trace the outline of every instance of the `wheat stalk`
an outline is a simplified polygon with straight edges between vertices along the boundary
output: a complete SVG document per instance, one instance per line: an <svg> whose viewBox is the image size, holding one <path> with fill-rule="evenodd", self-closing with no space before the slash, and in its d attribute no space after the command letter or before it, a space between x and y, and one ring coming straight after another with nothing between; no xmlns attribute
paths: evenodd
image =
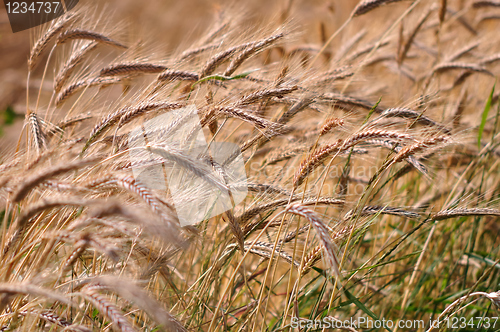
<svg viewBox="0 0 500 332"><path fill-rule="evenodd" d="M456 208L454 209L450 209L441 211L437 213L432 216L432 220L443 220L463 216L500 216L500 210L487 208Z"/></svg>
<svg viewBox="0 0 500 332"><path fill-rule="evenodd" d="M289 87L270 88L256 91L248 95L243 96L239 100L235 102L235 106L243 106L253 104L261 100L268 98L275 97L280 98L287 94L289 94L297 90L299 88L296 86L291 86Z"/></svg>
<svg viewBox="0 0 500 332"><path fill-rule="evenodd" d="M345 95L334 93L326 93L320 96L321 100L336 104L340 106L350 106L359 107L367 110L371 110L375 105L367 101L353 97ZM375 110L380 111L380 107L376 107Z"/></svg>
<svg viewBox="0 0 500 332"><path fill-rule="evenodd" d="M38 153L42 152L47 146L47 140L45 134L42 129L40 125L40 122L38 117L35 113L31 112L28 116L29 126L30 126L32 137L33 135L34 144L37 149Z"/></svg>
<svg viewBox="0 0 500 332"><path fill-rule="evenodd" d="M0 283L0 293L4 296L0 305L0 310L3 311L6 305L10 302L10 298L17 295L21 294L41 297L49 299L63 303L69 305L73 305L72 301L62 294L55 291L43 288L33 285L29 283L15 283L12 282L8 283Z"/></svg>
<svg viewBox="0 0 500 332"><path fill-rule="evenodd" d="M402 1L400 0L364 0L359 3L355 8L352 15L355 16L359 16L367 13L383 5L387 4Z"/></svg>
<svg viewBox="0 0 500 332"><path fill-rule="evenodd" d="M199 77L203 78L213 73L218 66L229 59L231 57L239 50L247 47L252 45L254 43L247 43L239 45L230 48L224 51L219 52L208 60L205 64L200 71Z"/></svg>
<svg viewBox="0 0 500 332"><path fill-rule="evenodd" d="M142 74L157 74L165 71L167 68L166 66L157 64L149 63L142 63L131 62L125 63L114 64L104 68L99 72L99 77L120 76L124 76Z"/></svg>
<svg viewBox="0 0 500 332"><path fill-rule="evenodd" d="M11 198L12 202L16 203L24 199L31 190L39 185L43 182L49 179L64 173L75 170L94 163L98 160L95 159L81 160L60 165L46 169L44 171L29 177L25 180L19 185L14 193Z"/></svg>
<svg viewBox="0 0 500 332"><path fill-rule="evenodd" d="M282 127L280 124L272 122L254 115L247 111L243 109L235 107L229 106L219 106L215 108L215 111L226 116L238 118L242 120L253 124L259 128L266 129L270 130L274 132L278 132Z"/></svg>
<svg viewBox="0 0 500 332"><path fill-rule="evenodd" d="M398 55L398 64L402 64L406 58L407 54L411 47L416 36L429 16L431 12L430 8L426 12L418 22L409 35L402 48L401 49L400 53ZM443 20L444 18L444 13L443 15L441 11L440 14L440 20L442 16Z"/></svg>
<svg viewBox="0 0 500 332"><path fill-rule="evenodd" d="M323 204L332 205L336 205L344 203L344 201L332 198L320 198L316 199L314 198L310 198L302 199L302 197L294 196L291 200L287 198L288 199L278 199L271 202L259 205L247 210L241 215L238 217L239 223L244 223L258 214L264 212L268 210L278 208L276 207L284 206L290 202L295 202L301 200L303 205Z"/></svg>
<svg viewBox="0 0 500 332"><path fill-rule="evenodd" d="M445 127L441 124L435 121L419 112L406 108L398 107L400 108L391 108L386 110L381 113L382 116L387 117L400 117L414 120L415 123L419 123L423 125L433 126L436 127L447 135L451 135L451 132Z"/></svg>
<svg viewBox="0 0 500 332"><path fill-rule="evenodd" d="M207 45L201 46L200 47L188 50L183 52L180 56L179 61L186 60L202 53L216 48L220 47L220 44L211 44Z"/></svg>
<svg viewBox="0 0 500 332"><path fill-rule="evenodd" d="M334 274L337 278L341 278L342 275L339 269L339 261L335 252L335 247L329 234L329 230L319 217L313 211L306 208L300 204L294 204L287 206L286 211L290 213L299 215L305 218L311 225L315 230L322 244L324 252L328 265L328 267L332 269Z"/></svg>
<svg viewBox="0 0 500 332"><path fill-rule="evenodd" d="M55 102L56 106L60 105L73 95L82 89L90 87L100 86L103 87L113 84L119 84L122 80L121 78L107 77L102 78L95 78L76 82L70 85L61 91L58 95Z"/></svg>
<svg viewBox="0 0 500 332"><path fill-rule="evenodd" d="M183 107L183 105L178 103L162 102L149 102L149 101L137 105L134 107L125 107L118 110L108 115L101 120L92 130L90 134L90 137L85 146L84 150L108 128L118 122L118 128L123 125L132 120L134 117L142 115L152 111L165 110L171 110Z"/></svg>
<svg viewBox="0 0 500 332"><path fill-rule="evenodd" d="M72 40L91 40L95 42L101 43L125 49L128 47L115 41L108 37L100 33L88 30L75 28L76 29L71 29L66 31L59 36L56 42L58 44L62 44Z"/></svg>
<svg viewBox="0 0 500 332"><path fill-rule="evenodd" d="M37 65L40 54L46 49L51 40L67 26L75 16L74 14L67 14L60 19L54 22L45 32L35 43L32 48L30 54L28 61L28 68L31 72L35 67Z"/></svg>
<svg viewBox="0 0 500 332"><path fill-rule="evenodd" d="M113 328L118 331L125 332L134 332L136 331L115 305L110 302L108 298L98 293L94 287L85 287L82 291L83 296L88 300L101 312L110 319L114 323Z"/></svg>
<svg viewBox="0 0 500 332"><path fill-rule="evenodd" d="M399 162L408 157L423 150L440 143L445 142L447 141L447 137L443 136L439 137L435 137L427 139L421 142L418 142L412 145L402 148L400 152L394 157L394 162Z"/></svg>
<svg viewBox="0 0 500 332"><path fill-rule="evenodd" d="M279 40L283 38L286 35L282 32L271 36L257 42L254 42L247 47L230 63L228 67L223 74L225 76L231 76L237 68L241 66L244 61L253 55Z"/></svg>
<svg viewBox="0 0 500 332"><path fill-rule="evenodd" d="M488 0L479 0L481 1L476 1L473 3L473 7L475 8L494 7L500 7L500 1Z"/></svg>
<svg viewBox="0 0 500 332"><path fill-rule="evenodd" d="M73 53L69 59L65 63L62 67L54 80L54 92L59 93L62 88L75 69L77 65L81 63L86 55L98 46L98 43L94 42L89 42L81 47L80 49Z"/></svg>
<svg viewBox="0 0 500 332"><path fill-rule="evenodd" d="M324 124L320 131L320 136L322 136L328 133L333 129L338 127L342 127L344 125L344 121L341 119L335 118L331 118L333 119L328 119Z"/></svg>
<svg viewBox="0 0 500 332"><path fill-rule="evenodd" d="M433 68L433 72L439 73L444 72L449 70L458 69L467 70L475 72L482 73L486 74L490 76L494 76L490 71L476 64L469 63L455 62L446 62L438 65Z"/></svg>
<svg viewBox="0 0 500 332"><path fill-rule="evenodd" d="M197 73L193 72L178 70L166 70L158 76L157 80L160 81L165 81L182 80L193 81L197 81L199 80L199 76Z"/></svg>
<svg viewBox="0 0 500 332"><path fill-rule="evenodd" d="M356 215L360 216L367 216L376 214L380 214L384 215L385 214L390 215L399 216L412 219L418 219L420 216L420 214L416 212L410 210L406 210L401 208L386 206L366 206ZM342 218L345 220L352 219L355 215L355 210L351 210Z"/></svg>

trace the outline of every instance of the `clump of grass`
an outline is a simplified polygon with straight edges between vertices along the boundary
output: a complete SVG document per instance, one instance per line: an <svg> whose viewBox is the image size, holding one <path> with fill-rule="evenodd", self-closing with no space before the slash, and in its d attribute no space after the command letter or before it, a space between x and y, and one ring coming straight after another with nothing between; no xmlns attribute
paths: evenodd
<svg viewBox="0 0 500 332"><path fill-rule="evenodd" d="M459 314L467 318L493 316L488 301L499 306L498 239L498 112L489 112L479 121L476 108L483 105L498 70L498 50L487 42L488 31L467 22L481 8L495 6L495 1L477 1L470 7L461 7L461 1L415 2L403 13L378 8L397 1L361 1L351 13L339 13L347 23L328 38L328 26L320 21L319 44L304 45L289 24L273 25L252 33L245 31L236 16L228 20L220 17L208 34L191 43L192 47L158 55L154 46L132 42L128 48L95 22L80 12L62 17L45 26L33 44L28 63L28 86L41 85L36 101L27 93L26 139L22 134L18 146L0 164L1 225L0 248L0 329L105 331L270 330L286 330L294 318L320 319L327 316L345 320L366 315L394 321L404 319L429 321ZM173 197L165 180L174 165L186 170L181 185L196 177L231 197L227 211L187 226L179 223L178 208L193 208L210 193L194 187ZM218 161L211 154L211 148L221 142L239 145ZM225 168L234 163L244 164L248 181L234 183L237 176ZM196 156L180 148L203 138L208 146ZM176 112L176 117L151 129L149 120ZM35 67L47 59L40 82L35 80ZM391 16L391 24L388 30L375 13ZM475 303L474 309L464 305L470 296L487 299ZM238 204L234 204L234 193L244 190L248 195ZM495 110L499 98L492 93L488 105ZM468 77L481 72L474 84ZM147 177L157 169L153 183ZM130 144L143 140L143 147ZM402 24L398 32L392 22Z"/></svg>

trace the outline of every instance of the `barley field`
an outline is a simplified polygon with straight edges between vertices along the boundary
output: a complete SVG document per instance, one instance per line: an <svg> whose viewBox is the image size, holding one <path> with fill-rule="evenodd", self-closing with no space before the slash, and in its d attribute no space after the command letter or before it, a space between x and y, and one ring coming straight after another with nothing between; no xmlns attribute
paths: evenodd
<svg viewBox="0 0 500 332"><path fill-rule="evenodd" d="M500 72L500 0L375 0L185 1L81 1L76 8L47 24L14 34L10 31L5 7L1 9L0 39L0 331L498 331L500 307L500 90L495 81Z"/></svg>

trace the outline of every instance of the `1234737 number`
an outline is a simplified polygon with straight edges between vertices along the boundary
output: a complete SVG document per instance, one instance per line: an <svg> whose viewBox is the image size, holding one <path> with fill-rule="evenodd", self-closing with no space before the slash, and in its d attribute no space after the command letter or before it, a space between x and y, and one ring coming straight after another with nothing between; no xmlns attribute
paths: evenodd
<svg viewBox="0 0 500 332"><path fill-rule="evenodd" d="M60 2L50 2L39 1L35 2L7 2L6 4L7 14L24 14L31 13L36 14L34 13L40 14L44 13L48 14L52 13L56 13L58 9L61 4Z"/></svg>
<svg viewBox="0 0 500 332"><path fill-rule="evenodd" d="M484 328L488 329L491 328L496 328L499 317L473 317L468 320L464 317L448 317L441 322L445 323L446 327L450 329L456 329L473 328L471 329Z"/></svg>

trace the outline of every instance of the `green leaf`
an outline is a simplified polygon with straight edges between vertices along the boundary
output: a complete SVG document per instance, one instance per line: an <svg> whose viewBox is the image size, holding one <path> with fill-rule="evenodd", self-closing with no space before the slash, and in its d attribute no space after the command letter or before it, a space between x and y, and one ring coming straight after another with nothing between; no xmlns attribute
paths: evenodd
<svg viewBox="0 0 500 332"><path fill-rule="evenodd" d="M419 251L402 256L404 257L396 258L396 259L380 263L370 266L365 266L361 268L354 270L355 271L359 271L367 269L371 269L382 266L386 265L399 261L404 260L413 256L419 255L421 253L420 249Z"/></svg>
<svg viewBox="0 0 500 332"><path fill-rule="evenodd" d="M18 117L18 113L17 115L11 106L9 106L5 109L4 118L4 124L7 125L11 125L13 124L16 117Z"/></svg>
<svg viewBox="0 0 500 332"><path fill-rule="evenodd" d="M204 77L192 84L192 89L196 85L206 81L212 80L221 81L225 81L239 79L247 77L249 75L254 72L258 70L257 68L256 70L252 70L247 72L233 76L230 77L221 75L212 75Z"/></svg>
<svg viewBox="0 0 500 332"><path fill-rule="evenodd" d="M481 123L479 128L478 137L478 147L480 150L481 146L481 140L488 115L488 114L490 110L494 92L496 83L496 81L492 89L484 109L483 111Z"/></svg>
<svg viewBox="0 0 500 332"><path fill-rule="evenodd" d="M344 293L349 300L350 301L356 305L356 306L373 319L377 321L379 321L380 320L377 315L370 310L368 308L346 289L344 289ZM391 332L393 331L386 327L387 330Z"/></svg>
<svg viewBox="0 0 500 332"><path fill-rule="evenodd" d="M465 253L465 255L472 258L480 261L490 266L494 266L495 268L500 269L500 264L498 264L493 260L486 257L483 257L475 253L469 252L471 253Z"/></svg>
<svg viewBox="0 0 500 332"><path fill-rule="evenodd" d="M373 113L377 108L381 101L382 97L380 97L376 104L371 108L366 118L363 123L363 125L366 124Z"/></svg>

